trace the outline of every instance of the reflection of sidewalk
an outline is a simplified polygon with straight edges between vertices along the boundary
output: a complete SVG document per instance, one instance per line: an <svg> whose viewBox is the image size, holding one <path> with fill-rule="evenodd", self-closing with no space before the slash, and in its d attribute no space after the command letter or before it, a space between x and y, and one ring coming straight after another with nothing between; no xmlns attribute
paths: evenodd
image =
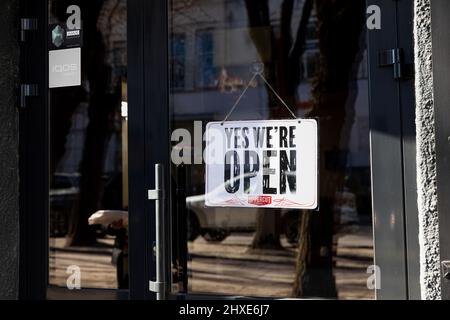
<svg viewBox="0 0 450 320"><path fill-rule="evenodd" d="M200 237L193 243L189 243L190 258L189 265L189 280L191 292L249 296L272 297L290 297L295 269L296 249L283 241L284 250L249 250L249 246L253 238L253 234L247 233L234 233L221 243L209 243ZM113 242L111 238L99 239L101 246L68 248L64 247L65 238L53 238L51 242L50 259L50 284L66 287L67 276L66 271L69 265L78 265L81 270L81 287L86 288L117 288L116 274L115 267L111 265L111 253ZM370 227L354 227L342 231L338 236L338 242L335 273L340 299L374 299L373 291L366 289L367 273L367 267L373 263L372 233Z"/></svg>
<svg viewBox="0 0 450 320"><path fill-rule="evenodd" d="M354 226L347 229L338 235L338 240L335 275L340 299L375 299L374 292L367 289L367 279L371 274L367 274L367 268L373 264L373 244L372 229L370 226L358 227Z"/></svg>
<svg viewBox="0 0 450 320"><path fill-rule="evenodd" d="M252 234L233 234L221 243L208 243L201 238L189 245L191 260L189 264L190 272L190 290L197 292L206 292L219 294L268 297L272 296L285 297L289 296L292 285L292 279L295 268L295 251L291 249L281 251L249 250L249 246L252 240Z"/></svg>
<svg viewBox="0 0 450 320"><path fill-rule="evenodd" d="M65 287L68 275L66 272L68 266L75 265L79 266L81 271L81 288L106 288L110 289L117 288L116 272L115 268L111 263L111 255L114 239L111 238L99 239L99 245L91 247L64 247L65 242L65 238L52 238L50 242L50 253L49 280L50 284Z"/></svg>
<svg viewBox="0 0 450 320"><path fill-rule="evenodd" d="M248 248L253 238L253 234L233 234L221 243L209 243L201 238L189 244L190 255L191 259L189 263L190 273L190 290L199 293L211 293L233 295L271 297L290 297L295 270L295 261L296 249L283 242L285 250L275 251L260 250L251 252ZM373 255L371 229L369 226L352 230L352 235L339 234L335 273L339 299L374 299L373 291L368 290L366 286L367 276L366 268L373 263Z"/></svg>

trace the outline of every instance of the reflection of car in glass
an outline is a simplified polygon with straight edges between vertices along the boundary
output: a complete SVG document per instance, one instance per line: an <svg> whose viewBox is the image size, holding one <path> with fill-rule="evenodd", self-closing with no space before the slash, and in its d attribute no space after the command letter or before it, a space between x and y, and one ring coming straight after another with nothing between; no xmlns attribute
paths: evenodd
<svg viewBox="0 0 450 320"><path fill-rule="evenodd" d="M205 240L212 242L221 242L233 232L255 232L258 214L262 214L265 208L244 208L222 207L205 207L205 194L186 197L186 206L188 210L188 233L187 237L189 241L194 241L199 235L203 236ZM336 214L340 216L340 223L353 223L359 221L358 212L356 204L356 195L348 191L336 193L335 204L334 209ZM281 231L285 236L287 241L292 244L297 244L299 236L299 217L302 211L293 209L281 209Z"/></svg>
<svg viewBox="0 0 450 320"><path fill-rule="evenodd" d="M233 232L254 232L256 228L258 216L270 209L261 207L244 208L228 207L206 207L205 202L206 194L188 196L186 199L186 206L188 213L187 239L192 242L201 234L205 240L212 242L221 242ZM281 221L279 232L285 235L288 242L295 245L298 241L298 223L301 210L289 208L290 209L272 209L273 214L280 214ZM211 196L217 193L220 194L225 183L212 190L208 195ZM253 178L252 174L248 173L249 177ZM247 175L245 173L242 179Z"/></svg>
<svg viewBox="0 0 450 320"><path fill-rule="evenodd" d="M257 216L267 209L257 208L205 207L205 195L197 195L186 198L186 204L188 211L188 241L194 241L199 235L203 236L205 240L212 242L221 242L233 232L253 232L256 230ZM281 209L282 231L289 243L293 244L297 243L298 237L298 222L300 211L291 209Z"/></svg>
<svg viewBox="0 0 450 320"><path fill-rule="evenodd" d="M78 173L64 173L58 172L54 174L54 178L51 189L49 191L50 221L49 229L51 237L63 237L67 235L69 228L69 220L80 192L80 187L79 189L81 175ZM105 229L99 225L95 225L90 227L94 230L97 236L101 237L105 236ZM102 177L105 185L106 190L108 186L107 182L112 180L106 175ZM106 194L107 190L103 193Z"/></svg>

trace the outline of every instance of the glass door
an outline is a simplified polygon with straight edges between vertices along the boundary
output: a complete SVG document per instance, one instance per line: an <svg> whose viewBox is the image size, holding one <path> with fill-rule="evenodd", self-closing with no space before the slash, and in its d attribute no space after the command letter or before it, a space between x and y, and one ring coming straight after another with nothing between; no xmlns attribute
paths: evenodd
<svg viewBox="0 0 450 320"><path fill-rule="evenodd" d="M48 286L72 290L91 289L112 289L129 290L128 239L128 110L127 87L128 80L127 49L127 0L84 1L48 0L48 43L49 151L49 185L48 204L49 237Z"/></svg>
<svg viewBox="0 0 450 320"><path fill-rule="evenodd" d="M196 0L171 0L169 7L169 102L171 134L170 193L168 213L171 217L172 293L189 297L200 295L239 297L371 299L375 297L375 287L369 279L374 263L374 247L372 223L369 126L369 91L366 34L366 1ZM307 118L316 119L319 126L319 205L317 210L281 208L270 209L263 206L248 208L206 206L205 201L208 195L205 188L204 135L208 123L225 121L292 119L291 110L298 119ZM262 77L254 77L256 66Z"/></svg>

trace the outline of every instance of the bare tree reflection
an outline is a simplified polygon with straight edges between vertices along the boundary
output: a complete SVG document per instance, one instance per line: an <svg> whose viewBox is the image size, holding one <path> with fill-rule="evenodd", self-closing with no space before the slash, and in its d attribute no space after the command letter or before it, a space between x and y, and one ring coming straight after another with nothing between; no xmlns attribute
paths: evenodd
<svg viewBox="0 0 450 320"><path fill-rule="evenodd" d="M67 246L90 245L96 243L96 235L94 231L88 224L88 217L99 209L102 205L103 185L102 177L104 170L107 142L114 130L113 113L119 109L121 94L119 86L112 81L113 71L107 56L104 35L98 27L98 21L102 13L102 9L109 3L116 6L123 1L84 0L74 1L59 0L53 2L51 8L51 15L61 22L66 20L66 9L69 5L76 4L82 8L82 19L83 29L90 31L83 34L82 62L82 87L55 89L50 93L51 113L51 173L54 174L58 163L67 150L65 146L71 123L71 119L77 107L84 103L88 104L88 123L85 133L82 158L79 168L80 181L78 197L72 208L67 239Z"/></svg>
<svg viewBox="0 0 450 320"><path fill-rule="evenodd" d="M343 187L344 173L342 161L345 165L345 150L347 149L349 128L353 125L354 103L350 107L351 111L346 109L349 98L349 81L354 65L358 65L358 54L361 50L360 39L364 23L364 0L306 0L303 5L302 17L295 37L291 35L294 0L284 0L281 5L280 37L275 36L269 13L269 1L246 0L247 10L251 37L259 53L261 59L266 65L266 76L268 80L288 103L293 106L296 100L296 90L301 80L301 65L300 60L304 49L307 27L313 8L315 8L318 21L318 32L320 55L319 69L313 85L314 109L308 116L318 118L320 123L320 210L316 212L307 212L303 214L299 227L299 247L293 296L300 297L305 296L336 297L337 293L333 273L333 234L335 216L333 209L335 194ZM273 213L262 214L258 222L257 231L252 247L280 247L279 233ZM270 108L272 118L287 116L272 97ZM261 36L261 28L265 28L269 35L268 37ZM272 56L268 57L266 52L271 52Z"/></svg>
<svg viewBox="0 0 450 320"><path fill-rule="evenodd" d="M262 1L254 0L246 0L246 5L250 30L250 34L261 59L265 64L265 77L289 105L295 105L297 88L301 80L301 58L303 53L309 19L313 6L313 0L306 0L303 6L302 16L294 39L291 31L295 0L284 0L281 6L280 37L275 37L274 28L271 24L270 15L269 0ZM280 232L281 224L279 212L262 212L258 217L257 226L252 248L262 248L277 249L281 248L280 239ZM279 118L288 116L285 109L281 107L272 92L268 90L270 98L270 118Z"/></svg>

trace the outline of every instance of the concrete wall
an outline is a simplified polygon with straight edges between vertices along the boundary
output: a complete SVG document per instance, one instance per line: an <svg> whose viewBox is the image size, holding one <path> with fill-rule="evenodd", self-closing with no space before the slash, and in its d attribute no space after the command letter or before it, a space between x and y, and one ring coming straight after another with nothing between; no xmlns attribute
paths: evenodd
<svg viewBox="0 0 450 320"><path fill-rule="evenodd" d="M19 181L18 168L18 116L16 106L16 90L18 78L18 63L19 53L17 41L18 27L18 0L0 0L0 64L1 68L0 83L0 299L14 299L18 297L19 249L19 206L18 201L19 193L18 185Z"/></svg>
<svg viewBox="0 0 450 320"><path fill-rule="evenodd" d="M420 265L421 271L420 280L422 299L441 299L439 240L439 226L437 206L436 165L433 90L431 24L430 0L415 0L414 38L415 44L416 92L416 119L417 141L417 174L418 196L419 223Z"/></svg>

